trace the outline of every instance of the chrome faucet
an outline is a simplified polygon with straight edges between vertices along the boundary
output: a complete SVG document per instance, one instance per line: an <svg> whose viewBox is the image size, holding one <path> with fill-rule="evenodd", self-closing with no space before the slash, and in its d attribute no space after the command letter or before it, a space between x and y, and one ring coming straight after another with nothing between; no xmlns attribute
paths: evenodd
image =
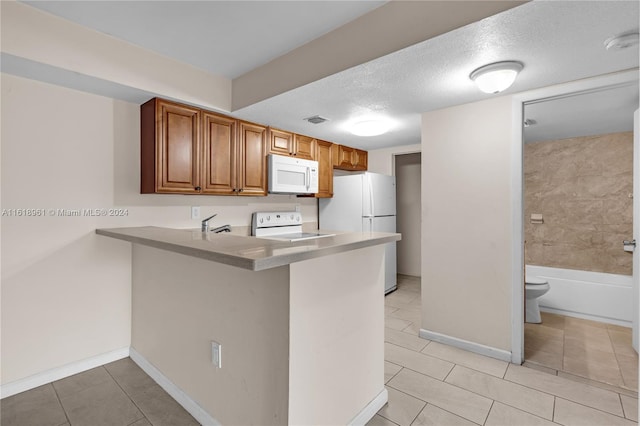
<svg viewBox="0 0 640 426"><path fill-rule="evenodd" d="M205 233L209 232L209 226L208 222L218 214L213 214L213 215L209 217L202 220L201 226L201 230L204 234Z"/></svg>

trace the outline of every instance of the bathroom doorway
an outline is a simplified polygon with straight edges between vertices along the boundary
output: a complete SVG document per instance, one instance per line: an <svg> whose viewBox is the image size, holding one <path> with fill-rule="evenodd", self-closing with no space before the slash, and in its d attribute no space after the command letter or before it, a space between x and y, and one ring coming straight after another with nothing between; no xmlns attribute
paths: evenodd
<svg viewBox="0 0 640 426"><path fill-rule="evenodd" d="M633 114L638 108L638 77L630 81L523 101L522 192L523 259L527 284L524 289L526 322L523 327L523 345L524 365L567 377L615 387L630 392L638 391L638 354L632 347L632 323L637 314L638 302L633 283L632 254L624 251L623 240L631 240L633 233L633 165L634 149ZM548 282L548 290L539 284L532 284L537 279L541 283ZM539 310L540 316L532 315Z"/></svg>

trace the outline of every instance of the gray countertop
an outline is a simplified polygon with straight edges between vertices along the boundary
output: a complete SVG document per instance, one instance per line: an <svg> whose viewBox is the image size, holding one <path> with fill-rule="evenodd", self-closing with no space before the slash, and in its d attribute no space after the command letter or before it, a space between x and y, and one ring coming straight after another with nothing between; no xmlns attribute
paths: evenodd
<svg viewBox="0 0 640 426"><path fill-rule="evenodd" d="M149 227L97 229L96 234L101 235L204 259L250 270L258 271L286 265L297 262L400 240L400 234L372 232L340 233L333 236L293 242L275 240L223 233L219 234L203 234L200 230L186 229L177 229L147 226Z"/></svg>

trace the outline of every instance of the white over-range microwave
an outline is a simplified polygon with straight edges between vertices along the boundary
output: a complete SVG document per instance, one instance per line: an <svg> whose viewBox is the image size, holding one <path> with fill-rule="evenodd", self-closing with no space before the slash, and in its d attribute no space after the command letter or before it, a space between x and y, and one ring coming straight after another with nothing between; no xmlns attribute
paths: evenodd
<svg viewBox="0 0 640 426"><path fill-rule="evenodd" d="M318 162L316 161L271 154L269 156L269 181L268 185L270 193L287 194L314 194L318 192Z"/></svg>

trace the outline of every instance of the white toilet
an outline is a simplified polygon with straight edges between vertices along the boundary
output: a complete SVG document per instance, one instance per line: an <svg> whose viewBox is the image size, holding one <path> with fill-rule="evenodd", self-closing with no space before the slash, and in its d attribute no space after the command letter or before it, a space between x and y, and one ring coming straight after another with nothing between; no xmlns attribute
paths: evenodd
<svg viewBox="0 0 640 426"><path fill-rule="evenodd" d="M549 283L545 280L535 276L525 275L525 322L530 323L542 323L539 306L538 298L545 294L549 291L550 287Z"/></svg>

